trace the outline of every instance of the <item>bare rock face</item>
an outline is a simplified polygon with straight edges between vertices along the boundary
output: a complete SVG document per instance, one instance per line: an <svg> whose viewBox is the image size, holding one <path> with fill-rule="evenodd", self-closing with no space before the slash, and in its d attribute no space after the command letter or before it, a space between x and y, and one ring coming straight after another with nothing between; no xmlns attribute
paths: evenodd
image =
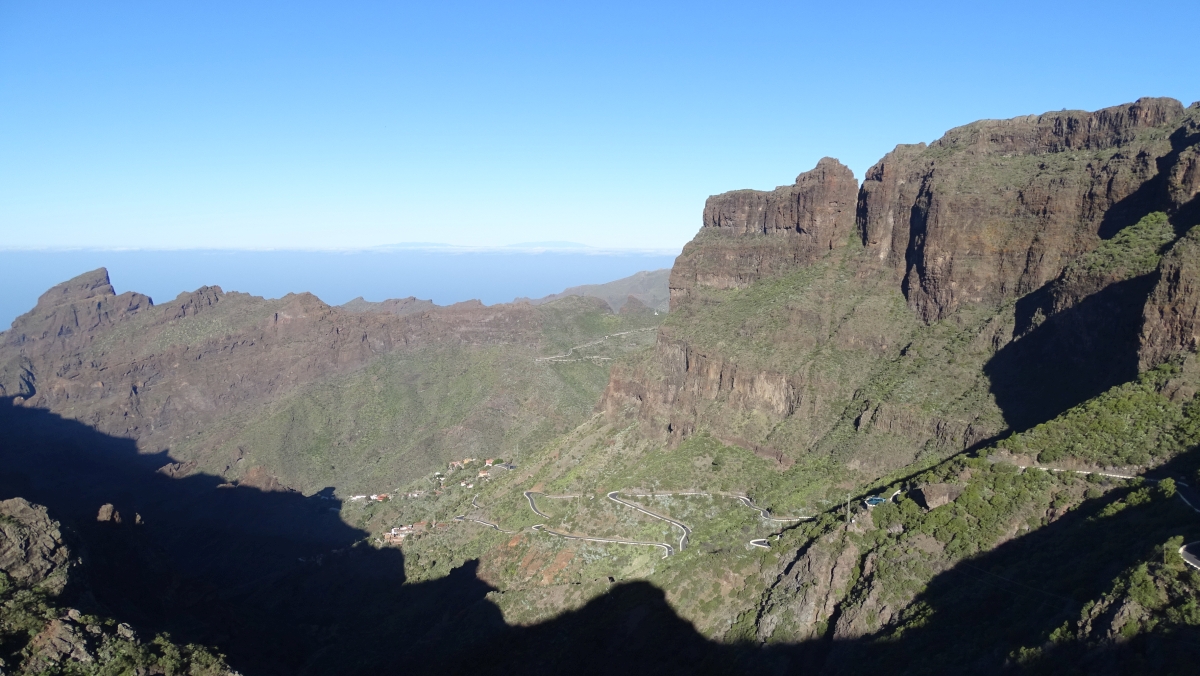
<svg viewBox="0 0 1200 676"><path fill-rule="evenodd" d="M122 517L112 504L105 504L100 507L97 516L97 522L109 522L119 524L122 522Z"/></svg>
<svg viewBox="0 0 1200 676"><path fill-rule="evenodd" d="M1165 165L1178 165L1171 136L1185 112L1176 100L1148 98L1095 112L1068 111L1004 120L980 121L952 130L935 143L899 146L868 171L859 199L858 222L864 243L881 263L895 271L911 306L927 323L947 316L965 303L996 304L1031 292L1058 276L1070 261L1116 231L1162 205L1162 192L1152 183ZM1181 198L1195 178L1186 161L1176 172Z"/></svg>
<svg viewBox="0 0 1200 676"><path fill-rule="evenodd" d="M887 457L854 451L860 442L830 441L851 467L879 468L933 441L939 453L969 447L1007 428L1023 430L1138 374L1138 345L1145 345L1142 367L1196 347L1189 262L1184 245L1156 271L1160 248L1200 219L1200 105L1186 109L1174 99L1147 99L1094 112L1068 111L971 123L930 144L899 146L871 168L857 194L856 228L862 244L828 255L851 226L845 205L855 184L848 170L829 159L791 185L769 192L737 191L709 198L699 232L676 262L670 281L673 319L662 327L653 355L616 366L599 408L608 417L637 417L643 432L674 442L698 431L778 460L782 468L807 451L820 450L851 400L864 451L871 435L889 435ZM927 406L865 397L874 369L916 368L922 357L905 351L904 344L942 319L972 333L966 358L980 361L961 376L987 379L982 409L937 411L950 399ZM802 269L807 274L735 295L726 292ZM1147 308L1145 300L1157 283L1156 301Z"/></svg>
<svg viewBox="0 0 1200 676"><path fill-rule="evenodd" d="M4 333L4 345L19 348L27 352L42 353L55 348L78 348L86 344L97 330L120 322L152 306L152 301L149 297L133 292L116 295L105 269L101 268L84 274L51 288L41 296L34 309L14 321L12 330Z"/></svg>
<svg viewBox="0 0 1200 676"><path fill-rule="evenodd" d="M0 569L20 585L29 587L40 586L55 595L66 585L71 554L65 543L58 523L48 517L46 507L31 504L22 498L14 498L0 502Z"/></svg>
<svg viewBox="0 0 1200 676"><path fill-rule="evenodd" d="M758 625L760 638L766 639L782 627L788 627L793 633L792 640L809 640L822 638L825 627L847 594L860 558L858 549L835 536L826 536L815 543L784 569L769 592Z"/></svg>
<svg viewBox="0 0 1200 676"><path fill-rule="evenodd" d="M1200 228L1193 228L1187 235L1179 240L1161 262L1158 281L1145 307L1140 343L1139 360L1141 370L1152 368L1178 355L1196 351L1200 345Z"/></svg>
<svg viewBox="0 0 1200 676"><path fill-rule="evenodd" d="M772 191L739 190L710 197L705 205L701 232L685 248L673 267L670 279L671 310L694 298L697 287L720 289L743 288L761 278L780 274L810 262L832 249L846 244L854 226L854 205L858 188L857 181L849 169L833 158L823 158L812 171L800 174L793 185L780 187Z"/></svg>
<svg viewBox="0 0 1200 676"><path fill-rule="evenodd" d="M962 494L964 487L958 485L938 483L939 484L927 484L917 489L916 492L917 496L926 509L931 510L949 503L955 500Z"/></svg>

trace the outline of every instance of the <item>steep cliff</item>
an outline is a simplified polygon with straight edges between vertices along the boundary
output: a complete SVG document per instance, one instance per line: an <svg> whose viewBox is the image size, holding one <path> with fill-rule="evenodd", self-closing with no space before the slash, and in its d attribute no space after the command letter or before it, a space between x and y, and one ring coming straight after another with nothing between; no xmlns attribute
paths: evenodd
<svg viewBox="0 0 1200 676"><path fill-rule="evenodd" d="M1174 245L1162 261L1158 280L1146 304L1140 344L1140 366L1144 369L1151 368L1177 355L1197 351L1200 328L1200 228L1194 228Z"/></svg>
<svg viewBox="0 0 1200 676"><path fill-rule="evenodd" d="M865 246L900 278L909 304L926 322L947 317L965 302L995 304L1030 293L1056 277L1072 259L1152 211L1167 211L1161 177L1175 170L1177 149L1172 146L1185 113L1183 106L1173 99L1144 99L1091 113L1068 111L1005 120L977 122L952 130L931 145L899 146L868 171L860 196L857 219Z"/></svg>
<svg viewBox="0 0 1200 676"><path fill-rule="evenodd" d="M672 312L682 304L701 298L703 289L741 289L761 278L775 276L814 261L831 250L845 245L853 227L853 206L858 186L852 172L834 158L822 158L813 170L800 174L793 185L780 187L772 191L741 190L710 197L704 207L702 228L696 238L685 247L671 271L670 298Z"/></svg>
<svg viewBox="0 0 1200 676"><path fill-rule="evenodd" d="M611 419L632 415L649 437L677 441L700 430L773 459L784 470L800 460L831 459L863 480L922 458L943 457L1010 430L1026 429L1137 375L1138 371L1191 348L1191 291L1185 242L1157 268L1164 250L1196 221L1200 105L1186 109L1173 99L1143 99L1092 113L1072 111L968 124L932 143L898 147L870 169L859 191L853 227L846 206L855 184L847 169L829 158L790 185L771 192L737 191L709 198L699 234L688 244L672 272L672 315L660 330L655 351L616 366L600 407ZM1164 319L1143 319L1144 310Z"/></svg>

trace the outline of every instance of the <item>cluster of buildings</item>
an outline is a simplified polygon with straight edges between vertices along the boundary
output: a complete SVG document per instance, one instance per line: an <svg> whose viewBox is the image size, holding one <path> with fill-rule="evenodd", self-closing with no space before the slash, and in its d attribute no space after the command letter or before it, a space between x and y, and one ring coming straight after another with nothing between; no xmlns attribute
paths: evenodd
<svg viewBox="0 0 1200 676"><path fill-rule="evenodd" d="M426 528L427 522L421 521L413 524L405 525L394 527L383 535L384 542L388 544L400 544L408 537L423 532Z"/></svg>

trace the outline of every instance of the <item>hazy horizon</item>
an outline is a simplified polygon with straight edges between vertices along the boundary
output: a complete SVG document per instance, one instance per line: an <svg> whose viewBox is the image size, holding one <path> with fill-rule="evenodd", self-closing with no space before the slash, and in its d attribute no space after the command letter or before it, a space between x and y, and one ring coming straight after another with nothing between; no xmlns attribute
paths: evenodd
<svg viewBox="0 0 1200 676"><path fill-rule="evenodd" d="M0 329L7 330L15 318L34 308L38 297L52 286L99 267L107 268L116 293L135 291L150 296L157 305L205 285L272 298L300 292L312 293L329 305L339 305L360 296L372 301L413 296L444 305L475 299L489 305L510 302L519 297L540 298L574 286L609 282L641 271L670 268L676 255L663 253L494 250L457 250L399 249L388 251L118 250L83 249L63 250L0 250L0 263L13 280L0 291Z"/></svg>

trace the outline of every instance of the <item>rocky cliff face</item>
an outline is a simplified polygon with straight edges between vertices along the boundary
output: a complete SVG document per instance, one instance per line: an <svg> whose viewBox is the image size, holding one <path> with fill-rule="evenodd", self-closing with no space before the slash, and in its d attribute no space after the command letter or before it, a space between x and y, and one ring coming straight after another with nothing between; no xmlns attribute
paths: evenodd
<svg viewBox="0 0 1200 676"><path fill-rule="evenodd" d="M952 130L930 145L899 146L869 170L860 190L847 169L829 158L790 185L771 192L737 191L709 198L700 231L678 259L671 278L672 317L662 326L654 356L616 367L600 408L611 417L633 414L650 434L677 440L700 430L788 464L819 448L869 472L910 461L918 453L959 451L1008 428L1022 429L1053 416L1154 364L1194 347L1194 301L1186 242L1157 269L1162 248L1199 221L1200 104L1187 109L1173 99L1142 99L1092 113L1076 111L977 122ZM847 206L853 194L857 205L853 223Z"/></svg>
<svg viewBox="0 0 1200 676"><path fill-rule="evenodd" d="M780 187L772 191L741 190L710 197L704 207L702 228L694 241L687 244L672 270L670 280L670 300L672 310L696 298L702 289L740 289L761 278L778 275L811 262L833 249L845 245L853 228L857 181L850 170L835 159L823 158L813 170L800 174L793 185Z"/></svg>
<svg viewBox="0 0 1200 676"><path fill-rule="evenodd" d="M1182 104L1172 99L1141 99L1135 103L1092 112L1068 111L1004 120L976 122L953 130L930 145L900 146L868 171L859 200L858 222L866 247L901 279L909 304L927 322L947 317L965 302L995 304L1030 293L1056 277L1071 260L1142 216L1163 206L1156 182L1162 172L1175 171L1171 137L1185 113Z"/></svg>
<svg viewBox="0 0 1200 676"><path fill-rule="evenodd" d="M131 291L118 296L110 283L106 269L100 269L86 273L52 288L42 295L34 309L14 321L12 329L3 333L3 347L12 352L15 348L31 359L54 351L69 351L84 348L97 331L115 325L149 309L153 304L149 297Z"/></svg>
<svg viewBox="0 0 1200 676"><path fill-rule="evenodd" d="M419 299L410 296L402 299L390 299L378 302L366 301L360 296L340 306L344 310L355 312L383 312L403 316L433 310L436 306L432 301Z"/></svg>
<svg viewBox="0 0 1200 676"><path fill-rule="evenodd" d="M0 569L15 583L24 587L38 587L52 594L59 594L67 584L72 561L71 554L65 543L59 524L48 517L46 508L39 505L34 505L21 498L0 501Z"/></svg>
<svg viewBox="0 0 1200 676"><path fill-rule="evenodd" d="M47 515L47 508L19 498L0 501L0 660L5 674L83 673L125 673L133 663L139 667L138 673L173 673L174 668L199 676L226 676L232 673L224 661L198 646L174 646L168 637L159 635L153 643L144 643L131 625L84 611L99 611L80 573L81 559L68 548L62 526ZM82 610L61 605L80 601Z"/></svg>
<svg viewBox="0 0 1200 676"><path fill-rule="evenodd" d="M1158 281L1146 303L1140 339L1140 367L1144 370L1158 365L1179 354L1196 351L1200 343L1200 228L1194 228L1173 246L1161 263Z"/></svg>

